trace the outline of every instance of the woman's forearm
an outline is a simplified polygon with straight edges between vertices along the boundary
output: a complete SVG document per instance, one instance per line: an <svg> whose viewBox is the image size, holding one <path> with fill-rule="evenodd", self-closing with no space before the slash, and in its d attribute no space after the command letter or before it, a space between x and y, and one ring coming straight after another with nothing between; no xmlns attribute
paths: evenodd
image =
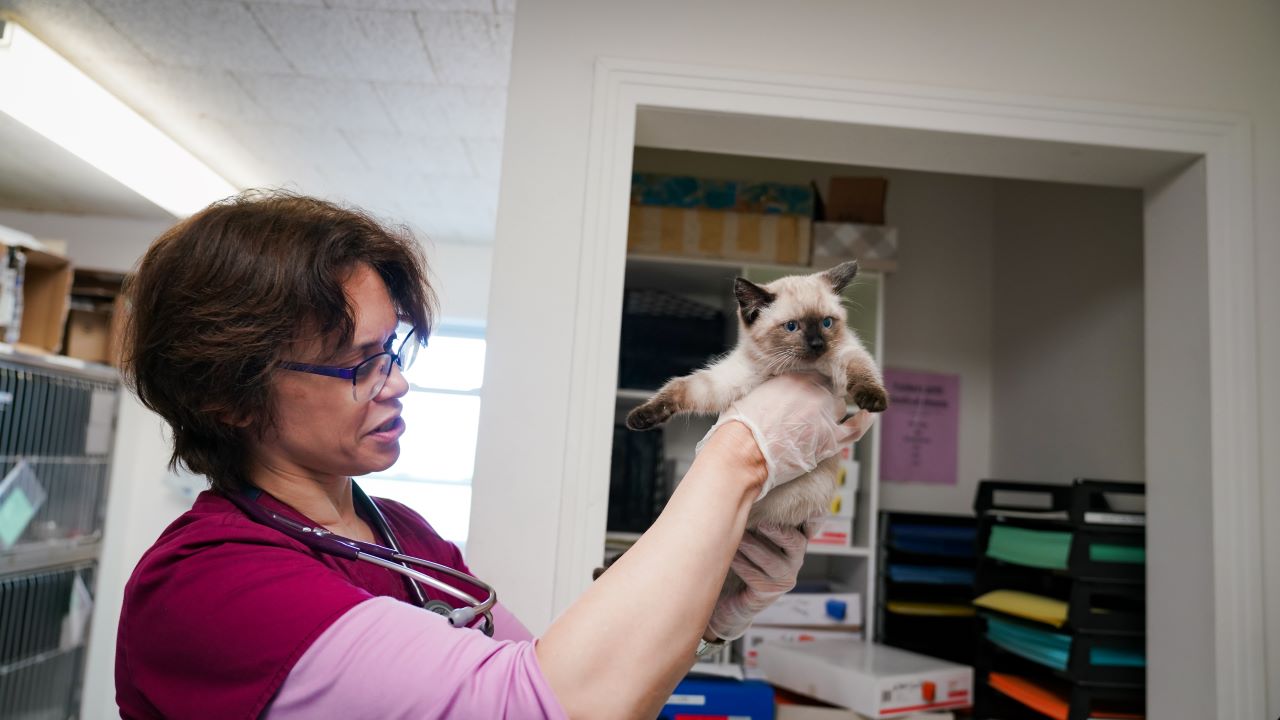
<svg viewBox="0 0 1280 720"><path fill-rule="evenodd" d="M697 641L701 637L744 529L749 509L759 493L766 475L764 460L749 430L739 422L725 424L710 438L653 526L550 627L537 644L537 657L548 682L572 718L655 717L671 690L692 664Z"/></svg>

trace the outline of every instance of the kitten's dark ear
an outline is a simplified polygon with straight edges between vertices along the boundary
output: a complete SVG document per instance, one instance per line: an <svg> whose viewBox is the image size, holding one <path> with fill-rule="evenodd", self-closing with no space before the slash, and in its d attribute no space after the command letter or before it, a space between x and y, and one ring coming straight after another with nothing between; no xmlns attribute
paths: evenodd
<svg viewBox="0 0 1280 720"><path fill-rule="evenodd" d="M761 311L765 309L776 299L776 295L759 286L752 283L744 278L738 277L735 281L735 296L737 300L745 323L750 326L758 317Z"/></svg>
<svg viewBox="0 0 1280 720"><path fill-rule="evenodd" d="M822 274L832 285L834 292L839 293L843 291L855 277L859 269L858 262L856 260L843 263L826 271Z"/></svg>

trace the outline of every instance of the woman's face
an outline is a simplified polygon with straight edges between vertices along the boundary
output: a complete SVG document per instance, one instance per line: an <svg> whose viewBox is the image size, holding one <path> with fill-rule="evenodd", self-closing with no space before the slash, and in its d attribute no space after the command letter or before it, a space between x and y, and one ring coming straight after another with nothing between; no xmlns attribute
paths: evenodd
<svg viewBox="0 0 1280 720"><path fill-rule="evenodd" d="M383 388L370 400L353 398L352 381L303 372L279 370L273 379L276 396L276 423L254 449L254 472L267 472L317 480L358 476L388 468L399 458L399 439L405 430L399 399L408 391L408 383L394 364ZM321 342L301 343L290 353L289 361L350 367L382 351L389 338L397 332L398 317L383 280L369 267L361 264L349 274L343 285L355 320L352 341L335 357L322 359ZM404 338L398 338L392 344L393 352Z"/></svg>

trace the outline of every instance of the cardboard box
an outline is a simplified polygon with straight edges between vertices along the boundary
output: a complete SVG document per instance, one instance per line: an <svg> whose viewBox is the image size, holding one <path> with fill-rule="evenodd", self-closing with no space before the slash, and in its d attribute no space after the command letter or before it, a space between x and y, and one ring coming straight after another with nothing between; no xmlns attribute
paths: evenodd
<svg viewBox="0 0 1280 720"><path fill-rule="evenodd" d="M109 364L113 356L112 341L112 314L91 310L72 308L68 314L64 355L91 362Z"/></svg>
<svg viewBox="0 0 1280 720"><path fill-rule="evenodd" d="M706 209L747 213L800 215L812 219L815 207L815 192L809 185L790 185L781 183L743 180L727 180L648 173L632 173L631 204L636 205Z"/></svg>
<svg viewBox="0 0 1280 720"><path fill-rule="evenodd" d="M767 642L790 643L810 643L819 640L854 641L864 637L860 628L814 629L762 626L751 625L742 638L742 655L744 676L751 678L761 678L763 674L759 661L761 647Z"/></svg>
<svg viewBox="0 0 1280 720"><path fill-rule="evenodd" d="M753 621L754 626L788 626L809 629L829 629L842 628L852 630L860 629L862 625L862 612L861 595L856 592L817 592L809 593L792 591L781 596L771 605L756 615Z"/></svg>
<svg viewBox="0 0 1280 720"><path fill-rule="evenodd" d="M724 211L632 205L630 209L628 236L628 252L634 254L663 255L787 265L809 265L811 258L811 221L807 216L743 213Z"/></svg>
<svg viewBox="0 0 1280 720"><path fill-rule="evenodd" d="M0 244L0 265L8 270L0 273L0 294L8 296L0 304L0 326L4 326L6 338L13 333L8 332L12 327L18 330L17 343L39 351L56 353L61 349L64 325L68 314L70 291L73 275L71 263L66 258L35 247L12 244ZM25 259L21 272L17 271L18 253Z"/></svg>
<svg viewBox="0 0 1280 720"><path fill-rule="evenodd" d="M861 270L893 271L897 268L898 229L890 226L834 222L814 222L812 229L813 246L812 263L815 268L829 268L849 260L858 259Z"/></svg>
<svg viewBox="0 0 1280 720"><path fill-rule="evenodd" d="M125 275L114 272L77 268L74 272L69 312L65 330L63 349L65 355L86 361L119 366L120 339L124 317L124 300L121 290Z"/></svg>
<svg viewBox="0 0 1280 720"><path fill-rule="evenodd" d="M758 647L758 667L768 681L777 686L875 718L897 718L931 710L947 710L970 706L973 701L973 668L890 647L859 641L819 639L798 645L769 640Z"/></svg>
<svg viewBox="0 0 1280 720"><path fill-rule="evenodd" d="M888 182L886 178L866 177L833 177L830 181L828 195L825 201L825 215L822 220L837 222L882 225L885 221L884 209Z"/></svg>

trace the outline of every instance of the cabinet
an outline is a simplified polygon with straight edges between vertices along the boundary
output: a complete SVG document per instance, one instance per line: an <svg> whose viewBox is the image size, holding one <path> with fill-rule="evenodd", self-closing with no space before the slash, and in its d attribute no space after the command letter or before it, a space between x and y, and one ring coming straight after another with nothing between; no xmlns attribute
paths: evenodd
<svg viewBox="0 0 1280 720"><path fill-rule="evenodd" d="M610 495L611 524L606 537L606 560L622 551L635 540L660 509L673 488L692 462L695 447L714 421L714 417L681 416L671 420L658 431L635 433L622 429L614 434L614 473ZM733 294L733 278L741 276L758 283L766 283L783 276L821 271L806 266L746 265L735 262L632 255L627 260L624 290L630 299L637 293L649 293L655 304L671 309L673 325L683 317L706 324L708 318L720 317L717 348L724 352L736 343L736 304ZM854 446L859 474L851 546L811 546L801 577L801 582L825 580L862 595L862 618L870 618L874 609L878 487L878 425ZM882 365L884 275L876 272L861 272L844 293L850 324L876 359ZM624 301L623 339L614 426L621 427L628 411L654 394L658 382L650 377L651 386L635 387L632 382L647 375L633 366L628 349L652 356L664 355L660 332L648 339L654 346L639 347L643 340L628 335L626 314L628 303ZM636 467L643 476L641 484L619 482L619 468ZM634 436L655 434L648 447L636 451L628 444ZM711 359L717 353L708 351L703 358L692 359L692 366L671 374L684 374ZM622 506L631 507L630 522L618 522ZM661 455L659 466L636 456ZM872 629L864 620L864 630L870 637ZM685 352L676 346L669 353ZM681 332L672 327L672 336Z"/></svg>
<svg viewBox="0 0 1280 720"><path fill-rule="evenodd" d="M114 370L56 356L27 356L0 344L0 492L0 707L4 716L59 719L78 716L89 620L101 543L119 381Z"/></svg>

